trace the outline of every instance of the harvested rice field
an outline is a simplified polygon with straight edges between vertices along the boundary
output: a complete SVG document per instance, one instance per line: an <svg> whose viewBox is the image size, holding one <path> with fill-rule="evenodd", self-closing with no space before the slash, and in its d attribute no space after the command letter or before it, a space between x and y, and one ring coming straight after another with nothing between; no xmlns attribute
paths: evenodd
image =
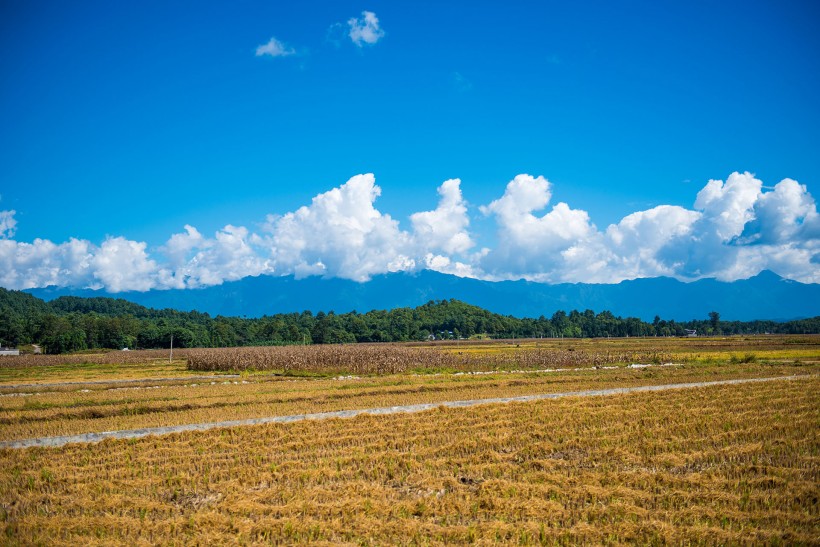
<svg viewBox="0 0 820 547"><path fill-rule="evenodd" d="M351 417L211 429L48 448L0 448L0 519L3 544L219 544L288 543L377 544L508 543L531 544L624 543L820 543L820 409L819 338L802 337L800 343L772 337L764 346L746 348L735 339L697 347L680 340L665 348L652 341L579 341L572 350L587 357L543 366L547 351L569 351L534 343L433 346L423 350L452 354L438 368L410 363L400 372L346 371L337 354L331 367L313 360L307 370L200 368L187 361L148 360L149 375L127 372L135 364L66 363L0 368L0 442L86 433L432 403L426 412ZM599 396L577 396L455 408L436 405L443 402L751 378L771 381ZM665 356L664 362L622 362L622 353ZM492 361L462 358L467 351L494 356ZM96 374L76 374L82 368L96 368ZM34 378L20 377L25 370L37 370ZM521 359L523 351L543 352ZM499 361L498 354L520 355Z"/></svg>

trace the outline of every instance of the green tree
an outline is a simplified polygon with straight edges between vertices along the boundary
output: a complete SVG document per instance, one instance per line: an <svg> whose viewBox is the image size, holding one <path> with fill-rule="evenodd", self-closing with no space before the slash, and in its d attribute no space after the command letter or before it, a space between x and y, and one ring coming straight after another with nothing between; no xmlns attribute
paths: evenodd
<svg viewBox="0 0 820 547"><path fill-rule="evenodd" d="M713 334L721 334L720 327L720 314L716 311L712 311L708 313L709 319L709 323Z"/></svg>

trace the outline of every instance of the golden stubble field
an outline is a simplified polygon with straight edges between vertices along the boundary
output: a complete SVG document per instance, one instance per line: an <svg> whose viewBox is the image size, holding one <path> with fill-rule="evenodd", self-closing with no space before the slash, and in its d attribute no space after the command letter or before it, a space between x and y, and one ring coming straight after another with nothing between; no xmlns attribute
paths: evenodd
<svg viewBox="0 0 820 547"><path fill-rule="evenodd" d="M518 369L508 360L498 365L497 354L549 350L545 345L507 344L446 345L435 349L461 356L469 352L493 354L495 368L485 362L433 371L425 365L399 373L338 376L338 363L326 374L314 367L303 377L291 371L246 372L237 378L193 380L184 363L151 361L152 377L181 378L157 383L133 372L133 364L80 363L39 366L0 368L0 440L321 411L614 387L744 378L808 376L795 380L436 410L421 413L241 427L62 447L0 450L0 544L171 544L280 543L420 544L487 542L536 544L617 543L820 543L820 478L818 338L777 338L755 346L735 339L660 347L638 340L606 346L607 341L578 341L572 351L592 353L624 351L669 354L674 365L631 368L625 363ZM38 387L13 387L29 369ZM63 384L79 378L98 384ZM144 379L134 384L116 382L133 378Z"/></svg>

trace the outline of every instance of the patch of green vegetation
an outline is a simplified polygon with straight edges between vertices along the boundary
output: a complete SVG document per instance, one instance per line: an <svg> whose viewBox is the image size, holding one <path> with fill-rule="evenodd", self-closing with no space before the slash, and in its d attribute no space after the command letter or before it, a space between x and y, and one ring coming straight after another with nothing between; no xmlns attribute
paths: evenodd
<svg viewBox="0 0 820 547"><path fill-rule="evenodd" d="M444 374L452 374L458 372L456 369L449 367L418 367L411 370L410 372L414 374L421 375Z"/></svg>
<svg viewBox="0 0 820 547"><path fill-rule="evenodd" d="M327 372L323 372L298 370L284 370L280 373L278 372L274 375L286 377L301 378L331 378L342 373Z"/></svg>
<svg viewBox="0 0 820 547"><path fill-rule="evenodd" d="M757 356L753 353L747 353L742 356L739 356L733 353L728 361L733 364L750 363L754 363L758 361Z"/></svg>

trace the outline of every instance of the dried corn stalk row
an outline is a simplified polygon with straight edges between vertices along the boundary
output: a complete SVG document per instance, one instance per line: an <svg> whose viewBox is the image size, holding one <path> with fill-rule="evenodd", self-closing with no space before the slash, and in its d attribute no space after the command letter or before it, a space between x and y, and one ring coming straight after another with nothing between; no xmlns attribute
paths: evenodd
<svg viewBox="0 0 820 547"><path fill-rule="evenodd" d="M519 367L530 369L555 367L592 366L641 362L664 362L671 359L670 355L661 351L620 351L595 352L542 349L523 349L519 351L504 351L479 353L452 351L434 347L426 348L392 344L358 344L345 345L222 348L216 349L190 349L186 351L189 369L199 371L280 370L286 372L346 372L358 374L381 374L398 373L420 368L429 369L445 368L460 370Z"/></svg>
<svg viewBox="0 0 820 547"><path fill-rule="evenodd" d="M414 348L390 344L358 344L345 346L333 345L224 348L214 349L191 349L187 351L188 366L190 370L208 371L219 370L272 370L310 372L349 372L359 374L376 374L399 373L418 366L442 367L448 364L446 353L434 349Z"/></svg>

